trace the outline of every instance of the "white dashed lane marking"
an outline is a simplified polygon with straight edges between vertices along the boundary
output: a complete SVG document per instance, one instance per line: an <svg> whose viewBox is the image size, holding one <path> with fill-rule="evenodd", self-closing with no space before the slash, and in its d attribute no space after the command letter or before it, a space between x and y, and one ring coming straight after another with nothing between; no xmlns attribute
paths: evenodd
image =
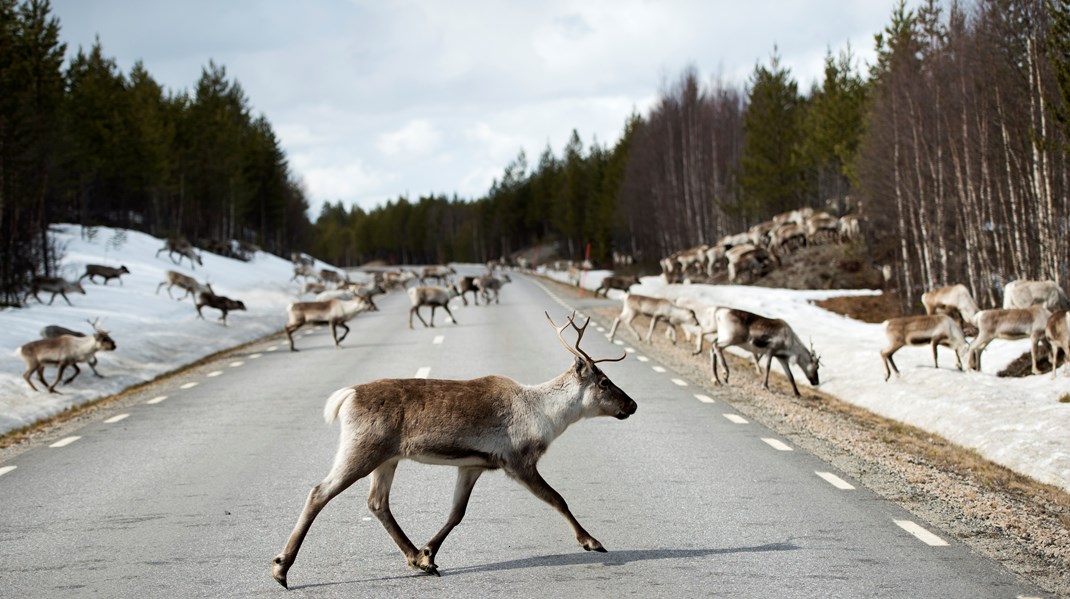
<svg viewBox="0 0 1070 599"><path fill-rule="evenodd" d="M249 356L249 359L257 359L263 356L262 355L261 353L256 353Z"/></svg>
<svg viewBox="0 0 1070 599"><path fill-rule="evenodd" d="M737 424L747 424L748 422L746 419L738 415L726 413L722 415L730 421Z"/></svg>
<svg viewBox="0 0 1070 599"><path fill-rule="evenodd" d="M654 372L661 373L665 373L666 371L665 367L659 366L653 366L652 369Z"/></svg>
<svg viewBox="0 0 1070 599"><path fill-rule="evenodd" d="M852 490L856 488L836 475L829 472L815 471L815 474L831 484L835 487L842 490Z"/></svg>
<svg viewBox="0 0 1070 599"><path fill-rule="evenodd" d="M278 346L271 346L266 349L267 352L273 352L277 350L278 348Z"/></svg>
<svg viewBox="0 0 1070 599"><path fill-rule="evenodd" d="M125 419L131 415L129 414L119 414L108 419L103 422L109 424L113 424L121 421Z"/></svg>
<svg viewBox="0 0 1070 599"><path fill-rule="evenodd" d="M626 353L632 353L636 352L635 348L629 347L624 347Z"/></svg>
<svg viewBox="0 0 1070 599"><path fill-rule="evenodd" d="M949 544L939 537L912 521L906 520L893 520L897 525L917 538L928 545L933 546L946 546Z"/></svg>
<svg viewBox="0 0 1070 599"><path fill-rule="evenodd" d="M67 437L56 442L49 446L51 448L60 448L64 447L73 443L81 438L80 436L70 436L72 437Z"/></svg>
<svg viewBox="0 0 1070 599"><path fill-rule="evenodd" d="M165 395L162 395L146 401L145 403L150 405L157 404L167 399L169 397Z"/></svg>
<svg viewBox="0 0 1070 599"><path fill-rule="evenodd" d="M432 341L432 344L442 344L444 340L444 335L436 335Z"/></svg>
<svg viewBox="0 0 1070 599"><path fill-rule="evenodd" d="M242 361L237 361L230 363L228 366L233 368L242 366L245 363Z"/></svg>
<svg viewBox="0 0 1070 599"><path fill-rule="evenodd" d="M689 385L686 382L681 379L677 378L672 378L671 381L672 382L678 386L685 387Z"/></svg>
<svg viewBox="0 0 1070 599"><path fill-rule="evenodd" d="M638 357L637 355L637 360L641 362L648 362L649 360L647 357L639 355Z"/></svg>
<svg viewBox="0 0 1070 599"><path fill-rule="evenodd" d="M428 378L430 371L430 367L420 367L414 376L414 378L424 379Z"/></svg>
<svg viewBox="0 0 1070 599"><path fill-rule="evenodd" d="M10 466L6 466L0 467L0 476L1 476L10 472L16 469L18 467L17 466Z"/></svg>
<svg viewBox="0 0 1070 599"><path fill-rule="evenodd" d="M792 448L781 441L773 438L762 438L762 441L766 443L775 449L779 451L793 451Z"/></svg>
<svg viewBox="0 0 1070 599"><path fill-rule="evenodd" d="M180 386L180 389L186 390L195 387L200 383L197 382L189 382Z"/></svg>
<svg viewBox="0 0 1070 599"><path fill-rule="evenodd" d="M206 376L209 378L213 378L219 376L223 374L223 371L215 371L208 373Z"/></svg>
<svg viewBox="0 0 1070 599"><path fill-rule="evenodd" d="M706 403L711 403L709 404L715 403L715 400L705 395L701 394L697 394L693 396L701 402Z"/></svg>

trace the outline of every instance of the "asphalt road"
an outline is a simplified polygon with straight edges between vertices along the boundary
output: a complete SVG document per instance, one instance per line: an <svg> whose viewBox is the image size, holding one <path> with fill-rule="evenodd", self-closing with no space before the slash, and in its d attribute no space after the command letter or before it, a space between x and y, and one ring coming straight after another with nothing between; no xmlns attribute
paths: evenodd
<svg viewBox="0 0 1070 599"><path fill-rule="evenodd" d="M853 481L762 427L741 418L726 403L643 355L641 345L623 362L601 364L607 375L638 402L638 413L624 421L607 418L578 422L556 441L539 465L543 476L564 496L579 522L610 551L589 554L578 547L562 517L498 471L484 475L477 485L465 520L446 541L437 558L441 578L415 573L366 506L367 480L361 480L327 506L313 525L284 589L271 578L270 559L281 550L310 489L328 472L338 440L338 425L325 426L321 413L326 398L338 388L379 378L425 376L460 380L494 373L532 384L560 375L573 361L543 317L544 309L560 322L568 311L537 282L516 275L497 306L464 307L455 299L456 326L438 312L434 328L407 329L408 299L398 291L380 299L381 312L358 315L341 349L332 348L329 331L321 328L297 339L301 352L290 354L283 335L153 385L101 412L95 422L66 428L0 465L0 595L7 597L533 597L1015 597L1044 595L1003 568ZM398 469L391 496L393 514L419 547L447 520L456 469L405 462ZM582 345L595 358L619 354L592 326Z"/></svg>

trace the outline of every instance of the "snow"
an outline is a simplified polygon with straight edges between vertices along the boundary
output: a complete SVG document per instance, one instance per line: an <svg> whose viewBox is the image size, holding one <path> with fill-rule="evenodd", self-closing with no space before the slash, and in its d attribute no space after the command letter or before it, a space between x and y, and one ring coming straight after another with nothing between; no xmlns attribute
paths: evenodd
<svg viewBox="0 0 1070 599"><path fill-rule="evenodd" d="M939 369L933 369L929 347L903 347L894 356L902 375L885 382L880 351L888 344L881 325L857 321L817 307L810 302L831 297L880 293L866 290L841 290L803 291L731 285L665 284L661 277L644 277L640 286L631 287L633 293L670 298L690 297L712 306L728 306L787 321L804 342L812 343L821 358L820 390L882 416L934 433L960 446L974 450L987 459L1035 479L1070 491L1070 404L1058 400L1070 393L1070 377L1065 366L1054 381L1050 372L1021 378L999 378L995 374L1029 349L1029 341L994 340L983 353L982 372L956 370L954 353L949 348L939 347ZM594 290L609 271L587 272L584 287ZM808 384L798 368L794 374L800 387ZM565 281L564 273L550 272L549 276ZM623 298L623 292L610 291L609 298Z"/></svg>
<svg viewBox="0 0 1070 599"><path fill-rule="evenodd" d="M54 225L55 237L64 251L62 276L77 280L87 263L127 266L131 273L106 285L82 281L87 295L69 294L73 308L59 296L51 307L31 300L28 308L0 310L0 433L10 431L79 404L113 394L222 350L277 332L285 322L285 306L296 299L301 285L292 281L291 262L260 252L248 263L203 252L204 267L175 266L164 253L154 256L164 241L141 233L100 228L90 237L77 225ZM995 341L985 350L983 372L957 372L952 351L940 348L940 369L933 369L928 347L901 349L895 357L903 376L885 383L879 350L887 343L880 325L859 322L813 306L812 300L876 292L855 290L799 291L742 286L666 285L660 277L645 277L633 292L674 298L686 296L714 305L730 306L786 320L804 341L812 342L822 359L820 390L878 414L932 432L1011 469L1070 491L1070 405L1058 401L1070 392L1070 378L1063 373L1053 381L1049 373L1017 379L998 378L994 374L1028 349L1028 341ZM38 337L38 330L53 323L89 333L87 321L99 317L117 344L117 351L98 354L98 369L107 378L97 379L87 367L72 384L58 387L62 395L31 391L21 376L24 366L15 348ZM227 328L218 322L219 311L205 307L205 320L198 320L190 299L175 301L156 289L168 270L176 270L211 283L216 293L244 301L249 311L230 313ZM594 290L609 271L586 272L583 286ZM566 281L565 273L543 271L549 276ZM624 294L613 289L607 296L619 299ZM50 366L45 376L51 381L56 370ZM796 372L800 387L809 384ZM317 262L317 269L331 266Z"/></svg>

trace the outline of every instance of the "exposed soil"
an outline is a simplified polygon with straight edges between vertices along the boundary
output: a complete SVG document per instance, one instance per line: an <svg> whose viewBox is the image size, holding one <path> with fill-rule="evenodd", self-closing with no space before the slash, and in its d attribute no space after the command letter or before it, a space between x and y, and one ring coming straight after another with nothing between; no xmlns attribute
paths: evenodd
<svg viewBox="0 0 1070 599"><path fill-rule="evenodd" d="M878 416L800 383L801 398L795 398L785 378L774 368L771 392L762 388L761 380L749 363L730 355L734 373L730 387L711 385L707 358L692 355L689 347L674 346L658 333L651 344L643 344L644 352L667 365L717 399L725 401L753 420L781 434L797 446L822 458L868 488L960 540L974 550L1004 565L1008 570L1054 595L1070 597L1070 494L1011 471L930 433ZM821 302L822 306L872 323L899 314L892 304L866 297ZM588 311L603 326L609 327L620 311L614 307ZM577 288L550 282L562 296L577 297Z"/></svg>

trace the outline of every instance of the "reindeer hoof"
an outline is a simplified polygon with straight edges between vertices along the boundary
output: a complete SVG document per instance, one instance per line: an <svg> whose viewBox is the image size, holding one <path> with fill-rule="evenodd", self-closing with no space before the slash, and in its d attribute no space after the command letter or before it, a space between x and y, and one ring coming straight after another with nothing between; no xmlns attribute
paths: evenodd
<svg viewBox="0 0 1070 599"><path fill-rule="evenodd" d="M433 561L433 556L430 548L425 547L420 550L415 558L409 560L409 564L413 569L422 571L427 574L440 576L437 565Z"/></svg>
<svg viewBox="0 0 1070 599"><path fill-rule="evenodd" d="M603 544L592 538L580 544L587 551L593 551L602 553L606 553L608 551L601 545Z"/></svg>
<svg viewBox="0 0 1070 599"><path fill-rule="evenodd" d="M275 557L272 561L273 564L272 571L273 578L282 586L288 589L287 581L286 577L287 569L284 565L282 555Z"/></svg>

